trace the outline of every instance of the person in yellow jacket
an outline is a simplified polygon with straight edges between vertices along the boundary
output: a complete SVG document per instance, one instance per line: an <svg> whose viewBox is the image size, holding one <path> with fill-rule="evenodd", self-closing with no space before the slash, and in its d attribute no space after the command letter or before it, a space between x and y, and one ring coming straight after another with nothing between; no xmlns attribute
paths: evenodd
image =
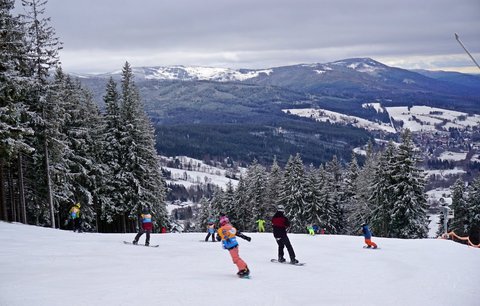
<svg viewBox="0 0 480 306"><path fill-rule="evenodd" d="M69 219L72 224L73 231L76 232L74 231L82 232L81 225L81 215L80 217L81 211L81 204L78 202L70 209L69 214Z"/></svg>
<svg viewBox="0 0 480 306"><path fill-rule="evenodd" d="M265 225L266 221L263 219L259 219L255 222L258 224L258 232L265 232Z"/></svg>
<svg viewBox="0 0 480 306"><path fill-rule="evenodd" d="M239 245L236 239L237 230L231 225L227 216L222 216L219 221L220 227L217 232L222 242L223 248L229 251L234 264L236 265L239 270L237 274L240 277L248 277L250 271L246 263L240 258L239 253Z"/></svg>

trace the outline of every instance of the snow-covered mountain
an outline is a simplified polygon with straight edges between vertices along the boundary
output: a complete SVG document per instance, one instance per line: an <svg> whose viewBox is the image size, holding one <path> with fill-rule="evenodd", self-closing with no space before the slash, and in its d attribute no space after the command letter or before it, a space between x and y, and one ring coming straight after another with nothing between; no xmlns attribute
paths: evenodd
<svg viewBox="0 0 480 306"><path fill-rule="evenodd" d="M450 241L435 239L389 239L372 237L379 246L379 250L363 249L363 236L289 234L290 239L299 260L307 264L302 267L272 263L269 259L277 257L277 245L271 233L245 233L253 238L250 242L239 239L240 256L245 260L251 271L251 279L240 279L235 275L237 271L227 251L223 250L219 243L203 242L206 233L152 234L151 243L161 245L157 248L126 245L122 241L132 241L135 234L118 234L76 233L54 229L0 222L0 271L0 305L16 306L105 305L187 305L204 306L219 303L231 306L256 305L272 306L313 305L426 306L478 306L478 287L480 276L474 269L479 264L480 250ZM141 236L140 243L146 238Z"/></svg>

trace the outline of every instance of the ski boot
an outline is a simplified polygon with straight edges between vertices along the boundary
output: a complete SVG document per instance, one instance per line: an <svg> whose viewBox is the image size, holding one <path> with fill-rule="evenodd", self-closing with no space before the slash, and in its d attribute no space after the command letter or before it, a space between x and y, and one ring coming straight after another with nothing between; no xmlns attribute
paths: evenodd
<svg viewBox="0 0 480 306"><path fill-rule="evenodd" d="M149 242L147 242L146 241L145 246L149 246Z"/></svg>
<svg viewBox="0 0 480 306"><path fill-rule="evenodd" d="M278 260L279 263L282 263L286 261L285 258L281 257L279 257Z"/></svg>
<svg viewBox="0 0 480 306"><path fill-rule="evenodd" d="M133 241L132 242L133 245L137 245L138 243L139 242L135 240Z"/></svg>
<svg viewBox="0 0 480 306"><path fill-rule="evenodd" d="M247 277L249 275L250 271L247 266L245 269L239 271L237 274L239 277Z"/></svg>
<svg viewBox="0 0 480 306"><path fill-rule="evenodd" d="M293 259L289 262L292 264L298 264L299 262L297 259Z"/></svg>

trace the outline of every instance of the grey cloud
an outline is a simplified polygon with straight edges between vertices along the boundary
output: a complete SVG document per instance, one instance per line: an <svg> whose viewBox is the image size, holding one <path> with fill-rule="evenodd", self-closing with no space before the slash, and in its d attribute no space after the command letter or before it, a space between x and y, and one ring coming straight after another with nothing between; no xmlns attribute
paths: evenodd
<svg viewBox="0 0 480 306"><path fill-rule="evenodd" d="M221 63L226 66L265 67L266 62L277 65L313 61L337 60L344 56L386 57L456 55L460 56L463 52L453 38L453 33L458 32L472 53L480 55L480 0L455 1L445 0L373 0L365 1L329 0L325 1L287 0L245 0L241 1L211 0L48 0L47 12L70 58L63 60L65 67L75 69L74 54L106 54L111 53L113 57L125 55L139 59L139 54L166 55L171 57L147 65L162 65L181 60L183 53L185 64L209 65ZM218 55L226 53L236 54L230 58ZM89 64L96 65L92 59Z"/></svg>

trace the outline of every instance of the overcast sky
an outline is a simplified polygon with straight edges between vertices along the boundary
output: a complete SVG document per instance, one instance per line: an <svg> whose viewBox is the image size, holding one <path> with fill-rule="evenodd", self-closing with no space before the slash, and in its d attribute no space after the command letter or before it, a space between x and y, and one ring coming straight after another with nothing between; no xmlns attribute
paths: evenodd
<svg viewBox="0 0 480 306"><path fill-rule="evenodd" d="M61 58L63 68L68 72L107 72L120 69L127 60L134 66L188 65L239 68L265 68L302 63L324 63L352 57L370 57L388 65L409 69L420 68L435 70L452 70L475 73L480 71L454 38L455 31L476 60L480 63L480 0L262 0L47 0L46 13L60 40L64 43ZM20 0L16 0L17 9L21 9Z"/></svg>

